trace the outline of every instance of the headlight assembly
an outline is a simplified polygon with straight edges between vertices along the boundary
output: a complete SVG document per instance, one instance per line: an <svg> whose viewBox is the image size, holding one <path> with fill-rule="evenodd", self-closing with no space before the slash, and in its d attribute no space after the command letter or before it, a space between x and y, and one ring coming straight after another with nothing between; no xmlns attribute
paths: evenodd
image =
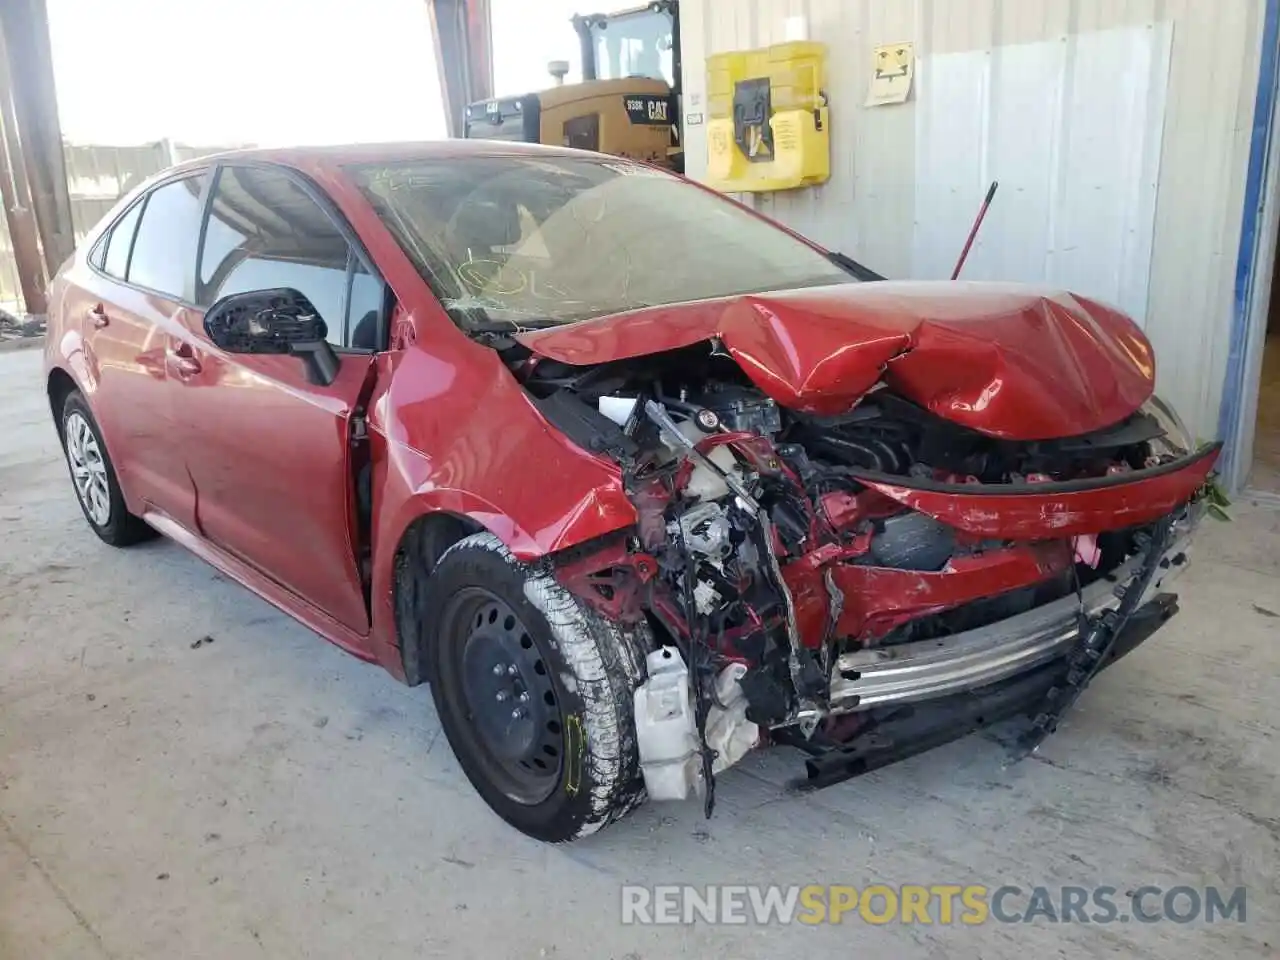
<svg viewBox="0 0 1280 960"><path fill-rule="evenodd" d="M1192 436L1174 408L1155 394L1142 406L1141 412L1155 420L1163 432L1163 436L1152 440L1152 452L1158 456L1165 455L1182 456L1192 451L1195 445Z"/></svg>

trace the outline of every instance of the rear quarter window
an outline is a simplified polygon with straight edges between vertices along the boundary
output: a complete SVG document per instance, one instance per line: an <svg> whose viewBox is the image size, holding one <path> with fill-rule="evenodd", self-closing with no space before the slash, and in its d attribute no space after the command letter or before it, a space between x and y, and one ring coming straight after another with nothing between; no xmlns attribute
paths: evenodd
<svg viewBox="0 0 1280 960"><path fill-rule="evenodd" d="M110 230L104 242L99 265L102 270L113 277L122 280L126 278L129 258L139 217L143 206L142 202L137 202L122 216Z"/></svg>
<svg viewBox="0 0 1280 960"><path fill-rule="evenodd" d="M149 194L144 205L128 265L127 281L176 299L183 299L194 273L201 210L200 196L203 173L169 182L158 187Z"/></svg>

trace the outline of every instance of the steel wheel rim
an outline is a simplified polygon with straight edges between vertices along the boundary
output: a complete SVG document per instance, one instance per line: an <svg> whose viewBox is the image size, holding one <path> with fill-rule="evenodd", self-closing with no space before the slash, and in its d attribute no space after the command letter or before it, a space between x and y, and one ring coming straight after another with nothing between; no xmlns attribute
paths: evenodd
<svg viewBox="0 0 1280 960"><path fill-rule="evenodd" d="M84 416L74 411L65 421L66 453L77 495L89 519L98 527L106 526L110 519L111 509L107 467L95 434Z"/></svg>
<svg viewBox="0 0 1280 960"><path fill-rule="evenodd" d="M519 617L506 602L484 588L472 587L459 591L450 601L444 619L453 654L447 658L448 683L458 692L458 703L464 716L464 733L489 780L511 800L526 805L537 805L552 795L559 782L564 760L564 718L548 664Z"/></svg>

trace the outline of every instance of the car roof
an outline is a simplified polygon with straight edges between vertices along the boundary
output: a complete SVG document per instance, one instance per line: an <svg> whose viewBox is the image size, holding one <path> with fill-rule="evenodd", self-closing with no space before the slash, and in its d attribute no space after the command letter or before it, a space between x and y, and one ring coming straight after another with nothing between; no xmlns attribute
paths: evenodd
<svg viewBox="0 0 1280 960"><path fill-rule="evenodd" d="M543 157L559 156L572 158L600 160L600 155L596 153L538 144L471 139L444 139L433 141L244 149L204 156L182 164L183 167L204 165L221 160L253 160L279 164L303 170L312 170L368 163L394 163L421 160L465 160L484 157L514 156Z"/></svg>

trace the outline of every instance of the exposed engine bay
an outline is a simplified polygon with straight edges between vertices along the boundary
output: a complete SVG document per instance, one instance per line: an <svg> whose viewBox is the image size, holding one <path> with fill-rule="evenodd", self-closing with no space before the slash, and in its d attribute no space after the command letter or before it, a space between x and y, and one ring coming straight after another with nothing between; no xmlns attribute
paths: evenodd
<svg viewBox="0 0 1280 960"><path fill-rule="evenodd" d="M557 569L561 583L615 620L647 623L686 666L697 737L675 758L700 764L698 790L765 736L785 730L803 737L857 725L860 698L832 699L833 679L840 680L842 657L893 651L962 634L1080 593L1144 551L1153 523L1110 522L1082 531L1079 522L1038 518L1001 530L1004 514L976 506L960 517L912 507L914 491L983 495L1087 488L1158 470L1188 455L1175 418L1156 400L1111 427L1082 436L1034 441L1006 441L951 422L877 385L845 412L831 417L785 408L770 398L716 342L584 368L541 358L508 341L496 345L544 417L581 446L617 460L639 521L632 532L565 552ZM651 677L670 672L670 653L650 666ZM638 691L637 711L655 709Z"/></svg>

